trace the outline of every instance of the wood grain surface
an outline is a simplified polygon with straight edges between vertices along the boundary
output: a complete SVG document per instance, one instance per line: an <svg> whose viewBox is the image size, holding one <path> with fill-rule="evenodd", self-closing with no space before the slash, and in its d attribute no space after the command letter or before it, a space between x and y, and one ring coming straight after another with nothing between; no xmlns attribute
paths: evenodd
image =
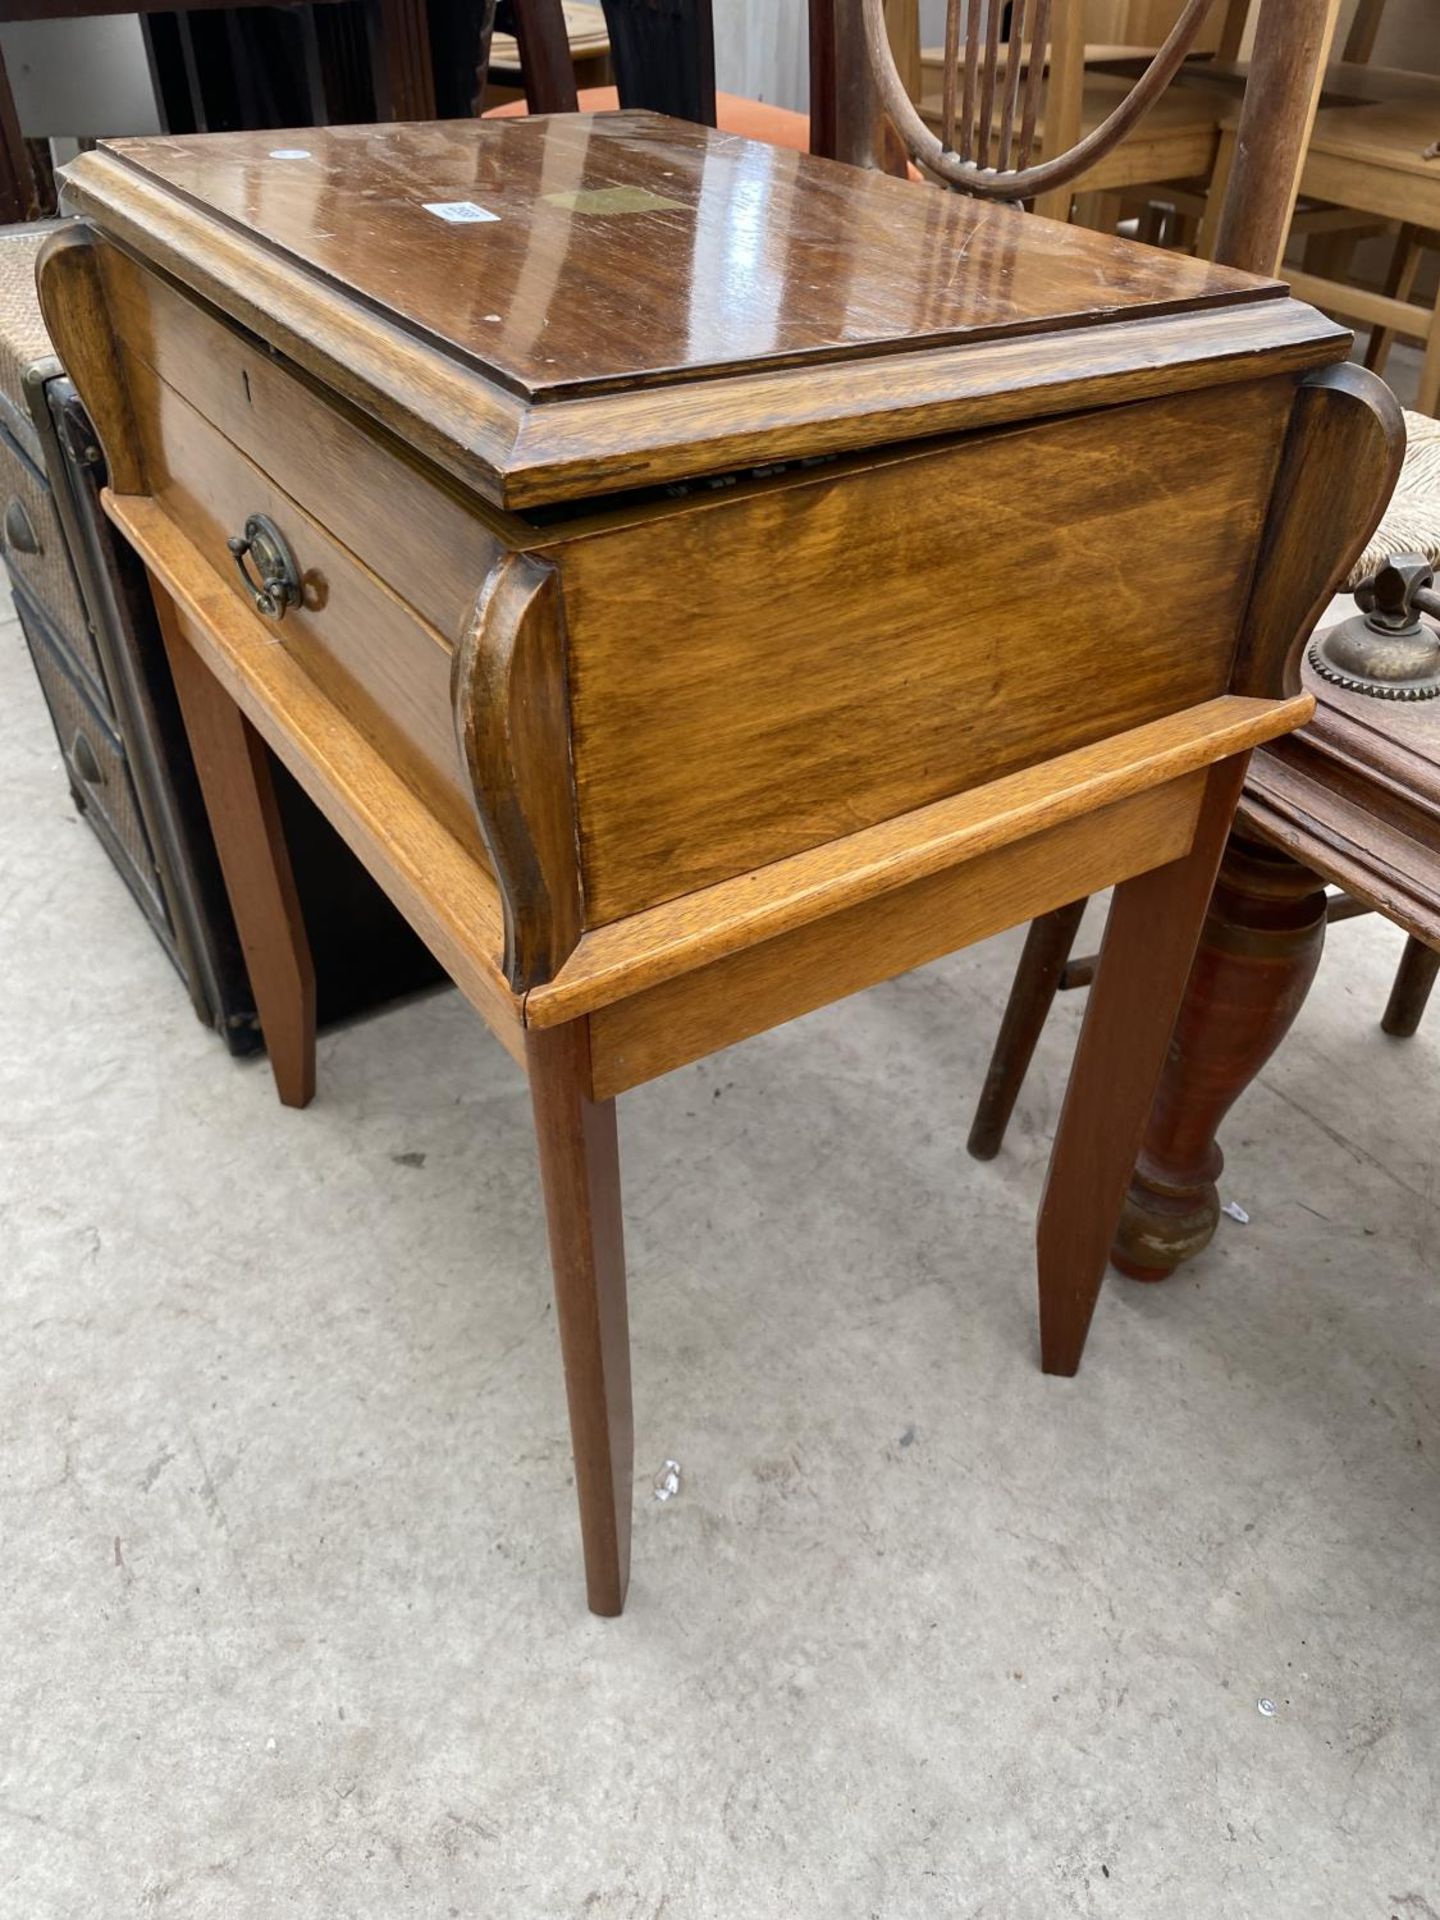
<svg viewBox="0 0 1440 1920"><path fill-rule="evenodd" d="M144 481L129 400L117 360L116 337L100 272L100 246L88 228L73 224L59 228L46 239L36 259L37 289L46 327L61 362L77 376L84 370L83 398L103 448L111 485L120 493L142 492Z"/></svg>
<svg viewBox="0 0 1440 1920"><path fill-rule="evenodd" d="M242 950L278 1095L284 1105L302 1109L313 1099L316 1086L316 991L315 972L264 741L191 644L187 627L161 584L152 579L157 614Z"/></svg>
<svg viewBox="0 0 1440 1920"><path fill-rule="evenodd" d="M1039 388L1049 409L1313 366L1344 355L1344 330L1287 301L1275 282L1203 277L1126 243L1069 227L1048 244L1022 218L746 142L640 116L651 183L672 174L698 180L693 249L639 245L633 216L553 204L543 165L527 209L544 208L533 245L497 238L506 221L446 227L398 191L374 215L421 222L456 341L388 254L352 246L373 224L362 207L349 224L355 293L332 277L345 263L330 252L338 203L310 187L308 215L323 257L306 263L262 232L271 200L301 192L275 183L268 147L251 144L261 181L221 215L108 150L82 155L66 173L66 203L489 500L518 509L802 454L844 451L1035 413ZM645 322L683 272L685 331L670 337ZM406 143L425 130L395 129L382 140L393 187L418 160ZM757 258L736 271L722 236L748 232ZM603 365L573 336L582 307L588 332L613 342ZM689 150L689 173L659 164L693 135L722 145ZM183 174L201 151L181 141L155 143ZM507 272L479 272L492 239L510 250ZM476 176L478 134L451 131ZM561 121L484 122L492 129L559 128ZM226 172L229 135L211 141L218 177ZM800 194L794 162L822 169ZM314 137L352 140L362 129L327 129ZM584 116L569 119L564 141L583 136ZM524 368L543 369L544 385L527 388Z"/></svg>
<svg viewBox="0 0 1440 1920"><path fill-rule="evenodd" d="M824 917L977 858L1258 745L1302 724L1315 709L1309 693L1279 703L1226 696L1066 755L585 934L572 958L549 984L532 989L525 1001L526 1024L538 1027L562 1022Z"/></svg>
<svg viewBox="0 0 1440 1920"><path fill-rule="evenodd" d="M558 1327L564 1364L589 1607L600 1616L617 1616L622 1610L629 1578L634 1450L627 1306L617 1129L613 1101L591 1099L587 1023L582 1021L526 1038L526 1052L551 1255Z"/></svg>
<svg viewBox="0 0 1440 1920"><path fill-rule="evenodd" d="M1287 380L1032 425L927 453L909 451L833 478L820 471L805 484L650 522L636 538L623 531L576 540L559 551L569 632L573 748L588 926L597 926L1223 693L1291 394Z"/></svg>
<svg viewBox="0 0 1440 1920"><path fill-rule="evenodd" d="M512 552L496 563L479 596L472 621L455 658L452 685L455 727L462 760L468 769L483 837L501 887L505 924L504 972L517 994L551 978L573 951L582 927L584 911L579 868L567 690L567 639L555 566L545 559Z"/></svg>
<svg viewBox="0 0 1440 1920"><path fill-rule="evenodd" d="M513 1056L523 1064L524 1046L519 1003L502 972L503 930L499 886L470 843L455 837L388 760L238 601L163 509L150 500L106 494L106 509L172 600L183 636L377 880Z"/></svg>
<svg viewBox="0 0 1440 1920"><path fill-rule="evenodd" d="M1042 1365L1047 1373L1074 1374L1078 1368L1130 1175L1135 1164L1249 757L1242 754L1220 763L1201 778L1193 843L1183 857L1135 874L1116 890L1057 1129L1037 1226Z"/></svg>
<svg viewBox="0 0 1440 1920"><path fill-rule="evenodd" d="M1232 685L1237 693L1278 696L1300 687L1300 651L1329 601L1365 549L1392 495L1404 455L1405 429L1399 406L1389 388L1369 370L1347 363L1308 375L1297 390L1243 620Z"/></svg>
<svg viewBox="0 0 1440 1920"><path fill-rule="evenodd" d="M527 529L419 460L409 448L200 304L114 247L100 245L105 298L128 356L139 360L264 470L272 481L365 562L372 571L453 644L471 613L476 587L505 546L525 536Z"/></svg>
<svg viewBox="0 0 1440 1920"><path fill-rule="evenodd" d="M532 410L520 422L501 484L504 498L517 509L781 460L838 454L1055 414L1301 371L1343 359L1351 336L1346 329L1297 302L1283 299L1247 307L1119 320L1083 332L994 340L846 364L844 368L759 371L715 382L583 398Z"/></svg>
<svg viewBox="0 0 1440 1920"><path fill-rule="evenodd" d="M961 196L914 191L905 183L652 113L442 122L394 130L378 141L372 128L333 126L306 132L306 159L277 158L272 132L130 139L103 144L110 161L208 210L300 271L326 278L412 334L526 398L653 384L764 362L826 361L990 336L1081 328L1125 311L1175 311L1275 297L1277 285L1095 232L1035 226L1013 208L987 209ZM478 207L489 219L448 222L426 208L446 204Z"/></svg>
<svg viewBox="0 0 1440 1920"><path fill-rule="evenodd" d="M914 968L1085 893L1180 856L1188 849L1206 776L1202 771L1150 790L799 928L598 1010L590 1018L594 1096L612 1095L842 997Z"/></svg>
<svg viewBox="0 0 1440 1920"><path fill-rule="evenodd" d="M140 360L126 355L127 381L150 495L208 560L218 580L270 640L286 648L367 735L384 747L458 835L480 846L469 794L454 738L449 691L453 644L393 593L359 560ZM226 543L255 512L269 516L289 543L304 581L304 601L275 623L256 616Z"/></svg>

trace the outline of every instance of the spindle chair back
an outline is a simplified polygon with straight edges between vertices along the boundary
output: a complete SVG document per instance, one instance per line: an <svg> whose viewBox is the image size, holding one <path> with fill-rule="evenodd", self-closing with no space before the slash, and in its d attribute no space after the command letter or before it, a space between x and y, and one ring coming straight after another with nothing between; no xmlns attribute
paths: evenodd
<svg viewBox="0 0 1440 1920"><path fill-rule="evenodd" d="M938 127L932 126L911 98L897 66L886 25L884 0L858 0L867 53L883 110L911 159L945 184L975 197L1015 202L1033 200L1070 185L1118 147L1162 97L1192 49L1219 0L1188 0L1146 69L1097 125L1080 132L1080 92L1083 87L1085 0L946 0L941 110ZM1035 157L1041 125L1046 127L1043 157Z"/></svg>

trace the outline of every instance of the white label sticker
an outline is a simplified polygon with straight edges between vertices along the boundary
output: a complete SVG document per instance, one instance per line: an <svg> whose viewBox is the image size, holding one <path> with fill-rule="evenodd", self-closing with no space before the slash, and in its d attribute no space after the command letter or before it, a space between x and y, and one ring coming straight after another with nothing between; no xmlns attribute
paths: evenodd
<svg viewBox="0 0 1440 1920"><path fill-rule="evenodd" d="M310 158L310 150L298 148L279 148L270 150L269 157L282 160L297 160Z"/></svg>
<svg viewBox="0 0 1440 1920"><path fill-rule="evenodd" d="M452 223L470 223L498 221L498 215L473 202L465 201L424 203L424 210L445 221Z"/></svg>

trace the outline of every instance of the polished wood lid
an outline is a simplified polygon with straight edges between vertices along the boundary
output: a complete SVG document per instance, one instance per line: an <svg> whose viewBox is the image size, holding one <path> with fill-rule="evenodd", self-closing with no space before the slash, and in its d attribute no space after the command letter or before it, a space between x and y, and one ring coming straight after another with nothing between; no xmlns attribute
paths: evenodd
<svg viewBox="0 0 1440 1920"><path fill-rule="evenodd" d="M1043 338L1046 351L1021 354L1004 378L1023 387L1032 364L1115 371L1158 364L1149 325L1179 316L1211 321L1209 357L1234 319L1234 343L1296 334L1280 284L645 112L116 140L71 166L68 195L101 226L327 377L340 365L342 390L372 406L374 360L390 363L382 419L427 400L430 422L480 469L479 485L502 502L518 504L777 457L766 436L788 427L784 456L845 446L846 431L830 424L806 446L805 422L843 417L848 391L869 423L850 446L950 428L950 418L877 427L891 385L913 414L958 353ZM669 463L632 462L626 413L603 402L631 398L631 424L654 439L655 417L632 411L643 393L668 416ZM1172 331L1160 360L1187 360ZM771 383L758 414L751 404L756 380ZM1306 332L1336 333L1313 315Z"/></svg>
<svg viewBox="0 0 1440 1920"><path fill-rule="evenodd" d="M107 143L124 162L254 236L529 398L666 382L724 369L814 361L1094 323L1140 309L1168 311L1260 297L1277 289L1245 275L980 203L655 115L629 113L161 138Z"/></svg>

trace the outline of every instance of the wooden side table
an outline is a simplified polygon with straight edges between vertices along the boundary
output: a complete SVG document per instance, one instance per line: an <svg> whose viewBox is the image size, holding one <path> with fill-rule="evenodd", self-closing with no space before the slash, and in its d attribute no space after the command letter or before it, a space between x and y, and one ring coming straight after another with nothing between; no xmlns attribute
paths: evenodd
<svg viewBox="0 0 1440 1920"><path fill-rule="evenodd" d="M1376 698L1327 681L1307 660L1304 681L1318 699L1315 718L1303 731L1256 754L1211 907L1117 1235L1114 1262L1133 1278L1162 1279L1209 1244L1219 1215L1218 1178L1224 1163L1216 1135L1227 1112L1283 1040L1300 1011L1320 963L1327 921L1325 887L1331 883L1406 929L1412 939L1383 1024L1399 1037L1411 1034L1440 962L1440 699L1409 701Z"/></svg>
<svg viewBox="0 0 1440 1920"><path fill-rule="evenodd" d="M1297 642L1367 538L1400 461L1399 409L1375 376L1343 363L1349 336L1268 282L645 113L314 130L300 154L253 135L111 143L74 163L66 191L85 222L50 244L40 268L43 307L111 455L111 513L150 568L282 1099L304 1105L315 1087L308 962L263 748L290 766L529 1075L565 1364L590 1606L618 1613L627 1583L633 1461L615 1097L652 1077L1107 884L1118 888L1038 1223L1043 1364L1074 1372L1249 752L1309 715L1292 673Z"/></svg>

